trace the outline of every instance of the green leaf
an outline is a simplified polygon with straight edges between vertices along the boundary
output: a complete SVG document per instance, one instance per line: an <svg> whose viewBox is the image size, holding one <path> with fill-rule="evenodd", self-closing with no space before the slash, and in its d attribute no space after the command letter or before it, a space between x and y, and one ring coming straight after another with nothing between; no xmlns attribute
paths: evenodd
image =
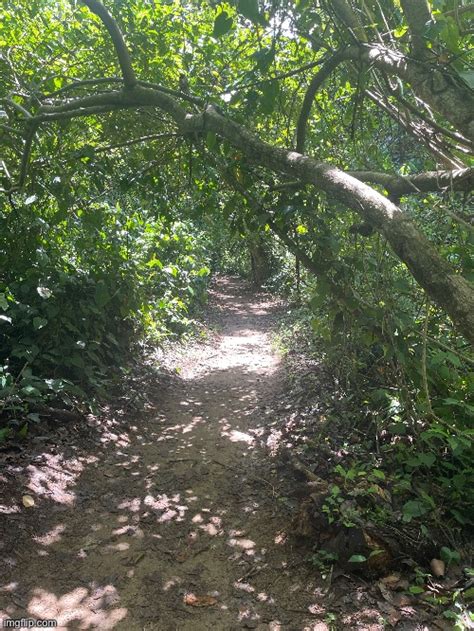
<svg viewBox="0 0 474 631"><path fill-rule="evenodd" d="M276 102L279 92L279 84L275 81L266 82L262 88L262 95L260 98L260 102L262 111L266 114L271 114L275 108Z"/></svg>
<svg viewBox="0 0 474 631"><path fill-rule="evenodd" d="M110 300L110 296L107 288L104 281L99 281L96 286L95 293L95 301L98 307L102 307L106 305Z"/></svg>
<svg viewBox="0 0 474 631"><path fill-rule="evenodd" d="M414 585L415 586L410 586L408 591L412 594L414 595L423 593L426 590L422 587L418 586Z"/></svg>
<svg viewBox="0 0 474 631"><path fill-rule="evenodd" d="M19 437L23 438L26 438L28 431L28 425L26 422L18 432L17 431Z"/></svg>
<svg viewBox="0 0 474 631"><path fill-rule="evenodd" d="M413 518L420 517L424 515L429 512L429 508L422 502L418 500L410 500L404 504L403 509L403 521L407 523L411 521Z"/></svg>
<svg viewBox="0 0 474 631"><path fill-rule="evenodd" d="M36 398L41 397L41 392L36 387L29 385L26 386L22 388L21 387L20 393L24 395L24 396Z"/></svg>
<svg viewBox="0 0 474 631"><path fill-rule="evenodd" d="M461 558L459 552L458 552L447 547L442 547L440 551L440 558L445 562L447 566L454 562L459 562Z"/></svg>
<svg viewBox="0 0 474 631"><path fill-rule="evenodd" d="M264 17L260 14L257 0L239 0L238 5L238 9L239 13L251 21L256 24L266 25L266 21Z"/></svg>
<svg viewBox="0 0 474 631"><path fill-rule="evenodd" d="M385 476L384 472L378 469L374 469L370 473L372 477L382 480L385 480L386 476Z"/></svg>
<svg viewBox="0 0 474 631"><path fill-rule="evenodd" d="M213 150L216 144L217 138L217 136L215 132L209 131L206 136L206 144L209 150Z"/></svg>
<svg viewBox="0 0 474 631"><path fill-rule="evenodd" d="M267 72L275 57L275 51L273 47L269 47L256 51L252 56L252 58L255 59L258 69L263 73Z"/></svg>
<svg viewBox="0 0 474 631"><path fill-rule="evenodd" d="M35 330L39 330L43 328L47 323L48 321L45 319L40 317L36 317L34 318L33 319L33 328L34 326Z"/></svg>
<svg viewBox="0 0 474 631"><path fill-rule="evenodd" d="M6 440L11 433L11 429L7 427L5 428L1 428L0 431L0 443Z"/></svg>
<svg viewBox="0 0 474 631"><path fill-rule="evenodd" d="M233 26L233 20L231 16L227 12L223 10L216 17L214 23L213 31L212 35L216 38L220 37L227 33Z"/></svg>
<svg viewBox="0 0 474 631"><path fill-rule="evenodd" d="M0 293L0 308L4 310L4 311L8 310L9 306L9 304L5 294L4 293Z"/></svg>
<svg viewBox="0 0 474 631"><path fill-rule="evenodd" d="M393 33L394 37L398 39L399 38L403 37L403 36L408 30L408 26L406 25L402 25L398 27L393 31Z"/></svg>
<svg viewBox="0 0 474 631"><path fill-rule="evenodd" d="M367 561L367 559L364 555L356 554L354 555L353 555L349 558L348 562L353 563L363 563Z"/></svg>
<svg viewBox="0 0 474 631"><path fill-rule="evenodd" d="M458 73L462 78L469 86L472 89L474 89L474 70L465 70L467 71L462 71Z"/></svg>

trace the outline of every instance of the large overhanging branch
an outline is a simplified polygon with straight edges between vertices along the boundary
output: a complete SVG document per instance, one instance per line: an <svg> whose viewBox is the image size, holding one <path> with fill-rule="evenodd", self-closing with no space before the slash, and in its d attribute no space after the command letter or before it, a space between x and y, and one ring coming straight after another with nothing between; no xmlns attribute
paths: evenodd
<svg viewBox="0 0 474 631"><path fill-rule="evenodd" d="M177 98L154 88L146 88L136 84L133 88L72 100L60 106L44 107L28 121L31 130L55 115L67 117L87 115L89 108L110 106L119 109L146 107L157 107L170 116L180 132L194 137L213 132L241 151L249 160L259 165L311 185L338 199L384 235L394 251L407 266L415 278L433 300L447 312L466 338L474 342L474 288L468 281L457 274L420 232L401 209L368 185L330 165L293 151L271 145L263 141L243 126L231 121L211 105L199 113L188 114Z"/></svg>

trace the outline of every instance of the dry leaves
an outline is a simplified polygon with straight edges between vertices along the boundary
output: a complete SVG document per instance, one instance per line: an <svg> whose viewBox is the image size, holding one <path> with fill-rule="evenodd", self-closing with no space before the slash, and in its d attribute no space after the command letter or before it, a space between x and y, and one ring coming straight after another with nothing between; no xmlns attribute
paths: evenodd
<svg viewBox="0 0 474 631"><path fill-rule="evenodd" d="M445 562L439 559L434 558L431 560L430 567L432 572L434 576L439 578L444 576L445 572Z"/></svg>
<svg viewBox="0 0 474 631"><path fill-rule="evenodd" d="M193 593L187 593L184 597L183 601L185 605L196 607L207 607L215 605L217 602L216 598L208 595L198 596Z"/></svg>

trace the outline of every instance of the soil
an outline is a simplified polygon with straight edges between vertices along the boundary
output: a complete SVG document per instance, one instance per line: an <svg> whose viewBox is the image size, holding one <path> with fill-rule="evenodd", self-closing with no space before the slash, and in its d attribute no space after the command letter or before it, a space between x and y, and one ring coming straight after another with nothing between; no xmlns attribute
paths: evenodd
<svg viewBox="0 0 474 631"><path fill-rule="evenodd" d="M253 293L241 280L220 278L213 290L207 323L213 332L204 342L190 344L184 351L169 353L165 358L173 374L147 386L145 409L138 412L111 410L100 418L89 417L85 423L58 427L28 442L28 448L4 452L0 504L1 550L0 618L56 619L61 629L94 629L186 631L247 629L285 630L382 629L390 613L362 581L345 574L324 580L307 560L312 548L301 544L292 532L294 516L284 487L289 483L262 441L272 420L271 404L287 387L285 368L270 341L283 306L267 295ZM403 629L426 628L413 621ZM407 607L403 615L409 620L414 611Z"/></svg>

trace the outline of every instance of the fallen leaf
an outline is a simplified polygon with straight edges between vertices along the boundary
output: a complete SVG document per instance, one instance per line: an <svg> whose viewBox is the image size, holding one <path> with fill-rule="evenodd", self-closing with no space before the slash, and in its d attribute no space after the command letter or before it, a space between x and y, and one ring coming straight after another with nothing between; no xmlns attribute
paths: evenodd
<svg viewBox="0 0 474 631"><path fill-rule="evenodd" d="M433 558L430 563L430 567L432 572L435 577L443 577L445 573L445 562L439 559Z"/></svg>
<svg viewBox="0 0 474 631"><path fill-rule="evenodd" d="M217 603L217 599L214 597L206 595L202 596L198 596L192 593L188 593L184 597L183 601L185 605L196 607L206 607L215 605Z"/></svg>
<svg viewBox="0 0 474 631"><path fill-rule="evenodd" d="M401 577L399 573L393 573L381 579L381 583L383 583L383 584L391 589L395 589L397 587Z"/></svg>
<svg viewBox="0 0 474 631"><path fill-rule="evenodd" d="M35 505L35 501L33 497L29 495L23 495L22 500L24 507L29 508L34 506Z"/></svg>

